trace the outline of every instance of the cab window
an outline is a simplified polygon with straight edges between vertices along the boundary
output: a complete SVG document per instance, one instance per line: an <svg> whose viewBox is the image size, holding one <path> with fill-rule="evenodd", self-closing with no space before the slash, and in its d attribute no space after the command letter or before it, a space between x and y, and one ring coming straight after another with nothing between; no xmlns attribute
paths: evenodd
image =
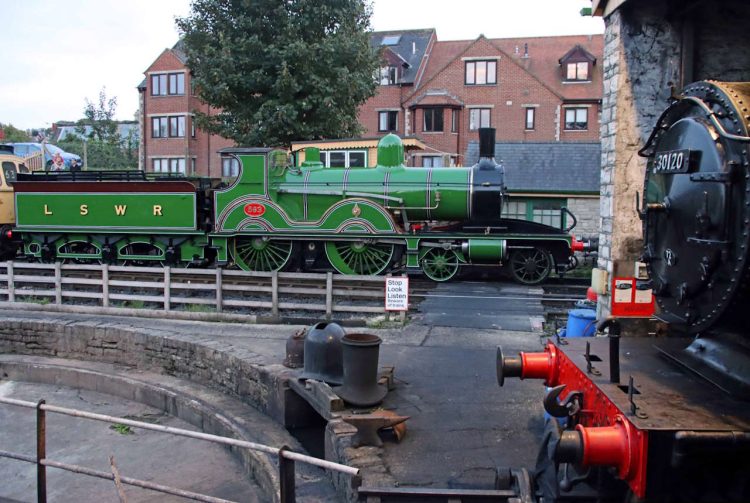
<svg viewBox="0 0 750 503"><path fill-rule="evenodd" d="M3 173L5 180L8 185L13 185L16 180L16 167L15 163L7 161L2 162L2 167Z"/></svg>

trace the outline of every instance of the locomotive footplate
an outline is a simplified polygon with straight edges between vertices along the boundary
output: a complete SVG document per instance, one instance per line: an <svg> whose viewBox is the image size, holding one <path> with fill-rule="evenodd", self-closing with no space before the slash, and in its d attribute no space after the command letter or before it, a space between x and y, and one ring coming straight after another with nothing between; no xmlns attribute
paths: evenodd
<svg viewBox="0 0 750 503"><path fill-rule="evenodd" d="M705 491L698 500L745 501L744 482L750 470L750 408L746 402L731 397L700 376L670 361L665 355L678 353L691 343L691 338L619 338L619 351L609 352L613 346L609 338L576 338L557 345L549 344L546 353L549 363L546 378L548 387L565 385L565 390L554 389L571 418L557 449L558 461L577 463L587 466L609 466L615 468L618 477L628 483L635 494L642 498L656 501L668 494L682 493L690 501L693 484ZM534 364L544 369L543 361L529 353L524 361L533 369Z"/></svg>
<svg viewBox="0 0 750 503"><path fill-rule="evenodd" d="M750 431L750 409L747 402L730 399L724 392L695 374L686 371L678 365L666 366L663 352L678 353L692 343L692 338L620 338L620 383L610 383L611 363L609 359L609 338L570 338L557 347L596 387L638 430ZM634 391L631 401L628 387L629 377L633 377ZM588 401L584 390L584 407ZM632 414L633 404L638 413ZM562 398L567 398L564 391ZM588 360L586 354L588 344Z"/></svg>

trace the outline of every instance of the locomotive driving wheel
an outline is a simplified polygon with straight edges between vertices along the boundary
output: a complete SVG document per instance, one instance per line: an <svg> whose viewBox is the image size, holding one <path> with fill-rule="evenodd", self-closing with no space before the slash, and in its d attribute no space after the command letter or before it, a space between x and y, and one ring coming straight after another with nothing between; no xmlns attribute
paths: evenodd
<svg viewBox="0 0 750 503"><path fill-rule="evenodd" d="M459 269L459 259L454 250L439 248L430 248L420 260L424 274L429 278L437 282L447 281L454 277Z"/></svg>
<svg viewBox="0 0 750 503"><path fill-rule="evenodd" d="M394 256L394 245L386 243L376 243L365 240L351 241L327 242L325 246L326 254L331 265L341 274L354 275L378 275L387 268Z"/></svg>
<svg viewBox="0 0 750 503"><path fill-rule="evenodd" d="M530 248L526 249L518 249L512 252L509 263L509 269L513 279L519 283L527 285L536 285L546 280L550 275L552 268L552 259L550 254L545 250L538 248Z"/></svg>
<svg viewBox="0 0 750 503"><path fill-rule="evenodd" d="M281 270L289 263L292 256L293 247L293 242L289 240L280 240L270 239L266 237L239 236L232 241L230 247L230 252L235 263L240 269L247 271L264 271L268 272Z"/></svg>

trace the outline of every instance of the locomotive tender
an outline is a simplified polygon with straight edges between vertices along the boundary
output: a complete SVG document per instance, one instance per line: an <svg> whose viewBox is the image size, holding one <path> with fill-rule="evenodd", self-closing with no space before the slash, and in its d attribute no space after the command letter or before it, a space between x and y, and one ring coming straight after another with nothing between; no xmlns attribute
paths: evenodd
<svg viewBox="0 0 750 503"><path fill-rule="evenodd" d="M537 223L500 218L506 193L502 168L494 162L494 129L482 131L481 161L473 167L443 169L405 168L402 142L396 135L387 135L379 142L377 168L324 169L312 150L301 167L290 166L285 152L259 148L230 148L222 152L240 159L240 174L231 186L220 188L184 179L148 178L141 172L81 172L20 175L15 185L16 220L13 235L20 241L24 256L44 261L64 260L182 265L216 263L220 265L234 264L244 270L271 271L287 269L313 269L332 266L338 273L367 275L399 270L422 273L436 281L450 280L463 264L507 265L515 280L532 285L544 281L555 268L560 273L570 268L572 252L584 248L566 231Z"/></svg>
<svg viewBox="0 0 750 503"><path fill-rule="evenodd" d="M646 262L660 311L656 317L669 325L668 337L619 338L619 321L603 320L599 328L609 328L609 337L548 341L543 352L506 357L498 347L497 372L500 386L510 377L543 379L549 390L543 402L548 413L567 422L563 430L556 421L547 421L545 451L537 479L546 501L585 500L593 494L598 501L750 501L750 323L745 309L750 305L750 123L750 84L706 81L689 84L662 114L641 154L649 158L645 178L645 202L637 211L643 222L644 246L642 260Z"/></svg>

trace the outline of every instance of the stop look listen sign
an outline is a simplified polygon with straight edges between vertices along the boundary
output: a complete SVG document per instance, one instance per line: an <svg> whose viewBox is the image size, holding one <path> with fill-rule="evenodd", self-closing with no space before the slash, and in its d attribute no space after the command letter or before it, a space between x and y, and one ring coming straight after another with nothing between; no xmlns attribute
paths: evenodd
<svg viewBox="0 0 750 503"><path fill-rule="evenodd" d="M408 311L409 281L409 277L385 277L385 311Z"/></svg>

